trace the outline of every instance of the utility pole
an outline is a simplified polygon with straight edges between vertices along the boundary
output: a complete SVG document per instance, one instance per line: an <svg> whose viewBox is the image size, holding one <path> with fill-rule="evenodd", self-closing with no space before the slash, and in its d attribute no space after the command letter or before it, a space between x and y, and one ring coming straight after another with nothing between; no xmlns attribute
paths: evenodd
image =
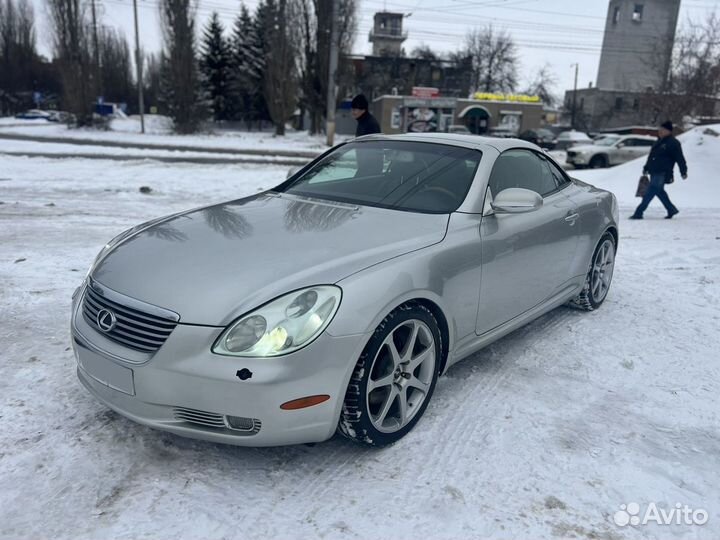
<svg viewBox="0 0 720 540"><path fill-rule="evenodd" d="M100 71L98 36L96 13L96 4L95 0L91 0L91 9L93 32L94 63L94 73L96 97L102 94Z"/></svg>
<svg viewBox="0 0 720 540"><path fill-rule="evenodd" d="M138 17L137 0L133 0L135 36L135 56L137 76L139 107L141 126L141 133L145 134L144 115L144 100L143 91L142 68L142 61L139 42Z"/></svg>
<svg viewBox="0 0 720 540"><path fill-rule="evenodd" d="M338 62L339 37L338 27L339 9L340 5L339 0L332 0L330 49L329 58L326 119L327 146L334 146L336 98L337 93L336 84L336 77Z"/></svg>
<svg viewBox="0 0 720 540"><path fill-rule="evenodd" d="M574 86L572 102L571 121L571 129L575 129L576 111L576 99L577 87L578 75L579 63L574 64L575 67Z"/></svg>

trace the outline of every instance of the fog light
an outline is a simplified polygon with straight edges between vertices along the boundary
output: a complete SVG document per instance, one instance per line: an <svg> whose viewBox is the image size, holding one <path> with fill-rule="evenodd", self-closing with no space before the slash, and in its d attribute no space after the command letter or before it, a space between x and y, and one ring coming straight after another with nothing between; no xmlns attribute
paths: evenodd
<svg viewBox="0 0 720 540"><path fill-rule="evenodd" d="M255 427L255 420L251 418L231 416L227 416L225 417L228 428L240 431L253 431Z"/></svg>

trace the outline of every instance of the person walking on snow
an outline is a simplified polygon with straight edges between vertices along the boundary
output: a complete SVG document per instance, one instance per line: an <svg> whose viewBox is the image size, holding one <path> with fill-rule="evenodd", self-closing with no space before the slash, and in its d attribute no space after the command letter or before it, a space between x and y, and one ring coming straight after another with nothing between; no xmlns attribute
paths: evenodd
<svg viewBox="0 0 720 540"><path fill-rule="evenodd" d="M673 125L669 120L660 125L658 132L659 139L653 145L643 169L643 174L650 175L650 183L641 202L630 219L643 219L643 214L654 197L658 197L667 211L666 219L670 219L680 211L670 201L664 185L672 181L674 167L677 162L683 180L687 179L687 165L682 150L681 143L672 135Z"/></svg>

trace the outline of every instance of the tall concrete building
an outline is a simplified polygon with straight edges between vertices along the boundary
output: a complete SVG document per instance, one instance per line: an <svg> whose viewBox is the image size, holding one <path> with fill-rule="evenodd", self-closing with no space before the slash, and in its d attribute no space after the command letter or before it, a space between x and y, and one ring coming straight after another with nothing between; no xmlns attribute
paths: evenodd
<svg viewBox="0 0 720 540"><path fill-rule="evenodd" d="M681 0L611 0L609 4L597 81L597 87L601 90L646 91L651 88L655 91L662 90L668 74Z"/></svg>
<svg viewBox="0 0 720 540"><path fill-rule="evenodd" d="M373 56L398 56L401 54L402 44L407 38L407 33L403 31L403 22L404 14L384 11L375 14L373 28L370 32L369 37L369 41L373 43Z"/></svg>

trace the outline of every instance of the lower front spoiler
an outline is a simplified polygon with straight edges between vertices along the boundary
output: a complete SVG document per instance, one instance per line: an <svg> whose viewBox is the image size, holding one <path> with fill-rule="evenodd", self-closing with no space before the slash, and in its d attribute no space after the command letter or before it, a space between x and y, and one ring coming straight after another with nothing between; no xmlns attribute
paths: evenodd
<svg viewBox="0 0 720 540"><path fill-rule="evenodd" d="M270 425L263 430L262 425L243 431L231 429L227 426L211 427L180 420L175 416L176 410L182 408L153 404L140 401L135 397L113 389L97 381L78 367L77 374L80 381L93 396L105 405L119 414L135 422L152 428L169 432L185 437L232 445L253 447L274 446L325 441L335 433L336 423L320 422L313 425L304 424L296 429L286 426L282 432L272 432Z"/></svg>

